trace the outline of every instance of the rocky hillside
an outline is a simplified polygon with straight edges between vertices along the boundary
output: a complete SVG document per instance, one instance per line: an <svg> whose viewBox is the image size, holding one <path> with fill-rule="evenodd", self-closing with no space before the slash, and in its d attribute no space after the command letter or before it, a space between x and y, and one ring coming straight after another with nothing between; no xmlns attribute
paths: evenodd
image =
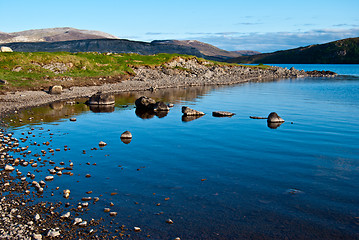
<svg viewBox="0 0 359 240"><path fill-rule="evenodd" d="M112 35L103 32L97 31L83 30L67 27L62 28L55 28L41 29L22 31L21 32L7 33L0 32L0 43L25 42L48 42L65 41L73 40L96 39L119 39Z"/></svg>
<svg viewBox="0 0 359 240"><path fill-rule="evenodd" d="M349 38L324 44L312 45L284 51L279 51L272 53L261 54L252 56L244 56L228 60L228 62L237 63L280 63L303 64L359 64L359 38Z"/></svg>
<svg viewBox="0 0 359 240"><path fill-rule="evenodd" d="M193 47L202 53L208 59L222 61L228 59L237 57L242 56L246 56L250 55L259 54L259 52L251 51L228 51L221 49L209 44L194 40L181 40L183 41L177 40L156 40L151 42L154 44L162 44Z"/></svg>
<svg viewBox="0 0 359 240"><path fill-rule="evenodd" d="M147 55L147 54L168 53L187 54L205 58L211 60L224 61L228 59L246 55L250 55L258 53L253 51L236 51L232 52L223 50L209 44L193 40L180 41L178 40L157 40L150 43L144 42L121 39L106 33L97 31L81 30L73 28L50 28L46 29L31 30L19 32L9 33L0 32L0 42L1 46L6 46L11 47L14 51L31 52L54 52L58 51L79 52L103 52L126 53L135 53Z"/></svg>

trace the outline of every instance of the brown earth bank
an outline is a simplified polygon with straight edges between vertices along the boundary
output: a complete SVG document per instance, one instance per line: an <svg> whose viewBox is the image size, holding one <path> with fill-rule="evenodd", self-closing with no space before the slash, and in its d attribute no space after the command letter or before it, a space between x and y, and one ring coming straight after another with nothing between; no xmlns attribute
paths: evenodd
<svg viewBox="0 0 359 240"><path fill-rule="evenodd" d="M80 78L76 83L72 80L68 81L64 78L61 84L64 88L60 95L49 94L48 89L26 91L8 92L0 96L0 114L11 111L29 107L37 106L61 100L66 100L83 97L88 97L99 91L109 93L117 93L129 91L139 91L168 88L211 85L227 85L253 81L262 81L285 78L298 78L311 76L320 77L329 77L337 75L332 72L321 72L317 71L307 72L293 68L289 69L279 67L261 66L244 66L218 65L208 61L200 61L196 58L186 59L179 57L161 66L133 66L134 74L117 77L107 77L87 79L82 82Z"/></svg>

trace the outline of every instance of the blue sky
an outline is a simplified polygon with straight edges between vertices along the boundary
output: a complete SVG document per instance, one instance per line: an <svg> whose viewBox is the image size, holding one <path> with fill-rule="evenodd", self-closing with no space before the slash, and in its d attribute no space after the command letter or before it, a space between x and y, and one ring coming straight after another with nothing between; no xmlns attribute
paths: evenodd
<svg viewBox="0 0 359 240"><path fill-rule="evenodd" d="M183 0L179 1L145 0L118 1L103 0L99 1L89 0L84 1L80 0L0 0L0 32L12 32L42 28L65 27L103 31L119 37L133 40L148 41L159 39L188 39L206 42L227 50L257 50L263 52L268 52L313 44L322 43L350 37L359 37L359 0L306 0L296 1L290 0L282 1L258 0L254 1L230 0L215 1L211 0Z"/></svg>

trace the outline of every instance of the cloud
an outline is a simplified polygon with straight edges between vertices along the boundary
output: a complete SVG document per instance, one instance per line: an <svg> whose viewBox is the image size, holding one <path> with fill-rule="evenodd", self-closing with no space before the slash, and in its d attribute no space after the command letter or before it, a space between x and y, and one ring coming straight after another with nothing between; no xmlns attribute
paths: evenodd
<svg viewBox="0 0 359 240"><path fill-rule="evenodd" d="M174 33L170 33L158 32L148 32L144 34L147 35L174 35Z"/></svg>
<svg viewBox="0 0 359 240"><path fill-rule="evenodd" d="M279 50L282 50L315 44L320 44L341 39L359 36L359 28L354 28L350 29L320 29L302 32L280 32L258 33L256 32L244 34L239 32L231 32L226 34L222 33L194 33L191 35L194 39L208 43L227 50L256 50L262 52L271 52Z"/></svg>
<svg viewBox="0 0 359 240"><path fill-rule="evenodd" d="M239 22L241 23L237 23L233 25L244 25L248 26L257 25L263 24L264 23L256 22Z"/></svg>

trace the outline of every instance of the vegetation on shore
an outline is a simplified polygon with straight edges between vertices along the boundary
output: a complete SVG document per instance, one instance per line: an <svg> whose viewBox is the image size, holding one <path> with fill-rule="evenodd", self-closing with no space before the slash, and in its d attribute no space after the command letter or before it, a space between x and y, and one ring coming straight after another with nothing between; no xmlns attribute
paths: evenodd
<svg viewBox="0 0 359 240"><path fill-rule="evenodd" d="M279 51L271 53L260 54L251 56L244 56L228 60L228 62L237 63L271 63L273 64L278 63L301 64L359 64L359 38L349 38L324 44L312 45L289 50Z"/></svg>
<svg viewBox="0 0 359 240"><path fill-rule="evenodd" d="M196 58L197 57L177 54L162 54L150 55L128 54L92 53L47 52L37 52L33 53L27 52L14 52L10 53L0 53L0 91L4 92L18 90L41 90L53 85L61 85L65 87L100 85L107 83L113 83L125 80L134 75L133 67L146 66L152 67L157 66L164 66L164 64L171 61L176 58L180 57L186 59ZM221 63L197 58L200 61L214 64L225 65L231 65L227 63ZM266 66L248 66L254 68L266 68Z"/></svg>

